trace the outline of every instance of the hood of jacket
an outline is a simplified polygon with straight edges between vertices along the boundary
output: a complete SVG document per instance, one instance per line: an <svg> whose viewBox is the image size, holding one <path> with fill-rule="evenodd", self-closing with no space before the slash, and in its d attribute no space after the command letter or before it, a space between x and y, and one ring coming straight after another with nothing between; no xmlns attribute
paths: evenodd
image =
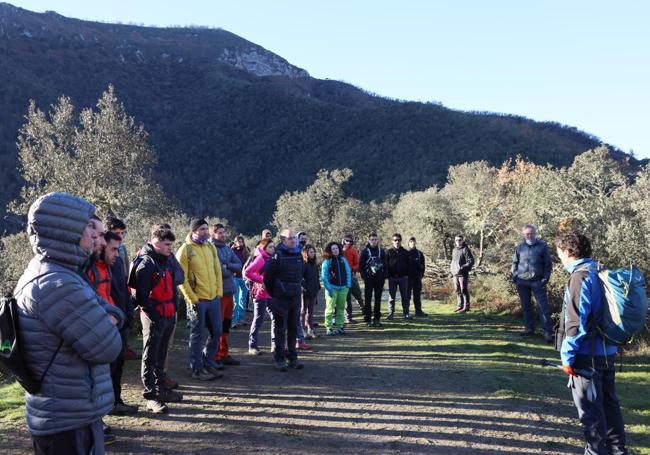
<svg viewBox="0 0 650 455"><path fill-rule="evenodd" d="M95 207L84 199L62 192L54 192L40 197L31 205L28 215L28 233L33 252L38 259L48 259L75 271L87 263L89 256L79 245L81 238L89 220L95 212Z"/></svg>
<svg viewBox="0 0 650 455"><path fill-rule="evenodd" d="M260 246L256 248L256 255L260 256L265 260L269 259L270 257L270 256L265 250L265 249Z"/></svg>

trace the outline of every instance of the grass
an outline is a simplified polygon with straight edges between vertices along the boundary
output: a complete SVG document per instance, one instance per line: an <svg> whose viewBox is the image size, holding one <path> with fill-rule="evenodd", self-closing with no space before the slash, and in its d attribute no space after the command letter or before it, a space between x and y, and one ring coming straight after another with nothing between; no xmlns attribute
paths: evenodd
<svg viewBox="0 0 650 455"><path fill-rule="evenodd" d="M20 385L16 382L13 383L0 385L0 422L7 420L16 420L24 418L25 411L24 396L24 391Z"/></svg>

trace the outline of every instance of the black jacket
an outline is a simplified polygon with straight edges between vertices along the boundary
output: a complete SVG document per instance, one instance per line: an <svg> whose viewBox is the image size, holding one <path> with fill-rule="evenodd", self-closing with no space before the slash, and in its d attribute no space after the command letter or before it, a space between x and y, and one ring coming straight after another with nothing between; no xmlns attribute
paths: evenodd
<svg viewBox="0 0 650 455"><path fill-rule="evenodd" d="M409 258L409 278L414 279L421 279L424 277L425 269L425 259L423 253L416 248L408 250Z"/></svg>
<svg viewBox="0 0 650 455"><path fill-rule="evenodd" d="M303 274L302 287L304 291L307 296L312 298L316 297L321 287L320 282L318 265L317 265L315 260L313 261L308 261L303 264Z"/></svg>
<svg viewBox="0 0 650 455"><path fill-rule="evenodd" d="M122 257L118 256L115 262L111 267L111 296L117 307L121 309L126 315L129 322L133 319L133 313L134 307L131 296L128 290L126 269Z"/></svg>
<svg viewBox="0 0 650 455"><path fill-rule="evenodd" d="M360 253L359 266L359 271L363 280L384 280L386 277L386 269L387 259L386 250L378 246L373 249L368 242Z"/></svg>
<svg viewBox="0 0 650 455"><path fill-rule="evenodd" d="M136 282L136 305L142 308L152 321L158 321L161 317L155 309L159 303L149 297L155 285L153 278L156 274L170 273L173 290L173 302L175 306L178 298L178 291L176 286L177 280L175 276L175 268L173 260L157 253L150 244L146 244L142 250L142 258L138 265L135 272Z"/></svg>
<svg viewBox="0 0 650 455"><path fill-rule="evenodd" d="M450 268L452 275L457 276L467 276L474 263L474 259L472 254L468 246L464 243L460 248L454 247L452 254L452 258Z"/></svg>
<svg viewBox="0 0 650 455"><path fill-rule="evenodd" d="M387 272L388 278L393 278L409 276L410 270L409 252L401 246L398 248L393 247L387 250Z"/></svg>
<svg viewBox="0 0 650 455"><path fill-rule="evenodd" d="M303 274L303 259L299 247L292 250L288 249L281 243L276 250L275 254L265 263L264 270L264 284L267 291L274 299L287 300L292 301L300 297Z"/></svg>

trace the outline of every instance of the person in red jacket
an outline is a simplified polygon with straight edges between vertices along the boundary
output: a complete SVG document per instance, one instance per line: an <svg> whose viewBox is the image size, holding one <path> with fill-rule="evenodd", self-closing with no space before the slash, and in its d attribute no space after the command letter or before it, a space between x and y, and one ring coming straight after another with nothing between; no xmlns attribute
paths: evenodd
<svg viewBox="0 0 650 455"><path fill-rule="evenodd" d="M112 276L111 269L119 256L119 249L122 242L122 238L111 231L107 231L103 235L104 242L97 242L98 245L104 245L99 250L95 249L90 265L87 270L88 279L98 295L112 305L116 305L112 296ZM110 365L110 370L114 395L114 406L109 414L114 415L125 415L137 413L138 407L125 404L122 399L121 394L121 383L123 372L123 368L125 360L124 339L127 334L126 330L119 330L123 341L123 348L120 354Z"/></svg>
<svg viewBox="0 0 650 455"><path fill-rule="evenodd" d="M359 268L359 250L354 247L354 238L352 234L347 234L343 240L343 255L347 261L351 269L352 275L352 285L347 296L346 311L346 324L356 324L352 316L352 297L354 297L363 313L364 309L364 303L357 275Z"/></svg>

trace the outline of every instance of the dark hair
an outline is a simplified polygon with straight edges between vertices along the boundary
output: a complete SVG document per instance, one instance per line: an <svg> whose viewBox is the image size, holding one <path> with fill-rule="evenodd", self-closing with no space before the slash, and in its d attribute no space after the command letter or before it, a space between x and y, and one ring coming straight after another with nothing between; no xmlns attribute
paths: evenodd
<svg viewBox="0 0 650 455"><path fill-rule="evenodd" d="M368 238L373 237L378 237L378 236L375 232L372 232L367 236Z"/></svg>
<svg viewBox="0 0 650 455"><path fill-rule="evenodd" d="M416 238L413 236L409 238L409 242L412 241L416 241Z"/></svg>
<svg viewBox="0 0 650 455"><path fill-rule="evenodd" d="M311 248L312 249L316 252L316 250L314 246L310 244L306 244L303 248L301 253L303 258L303 261L306 263L310 261L308 254L308 252ZM316 261L316 257L314 257L314 262Z"/></svg>
<svg viewBox="0 0 650 455"><path fill-rule="evenodd" d="M213 232L213 233L220 229L226 229L226 227L221 223L216 223L211 226L211 232Z"/></svg>
<svg viewBox="0 0 650 455"><path fill-rule="evenodd" d="M327 243L324 249L323 256L324 259L328 259L334 257L332 253L332 247L336 245L338 247L339 251L339 256L341 256L343 252L343 250L341 244L337 242L331 242Z"/></svg>
<svg viewBox="0 0 650 455"><path fill-rule="evenodd" d="M398 238L401 242L402 238L401 234L397 233L396 233L392 235L392 238Z"/></svg>
<svg viewBox="0 0 650 455"><path fill-rule="evenodd" d="M153 238L153 235L157 230L162 229L170 229L171 231L171 227L170 224L166 223L161 223L163 224L153 224L151 227L151 235Z"/></svg>
<svg viewBox="0 0 650 455"><path fill-rule="evenodd" d="M257 246L263 248L261 249L266 250L267 246L271 243L275 243L273 241L273 239L263 239L258 242Z"/></svg>
<svg viewBox="0 0 650 455"><path fill-rule="evenodd" d="M152 232L152 239L155 239L163 241L168 241L166 240L172 241L172 242L176 240L176 238L171 229L162 227L163 226L159 226L159 228Z"/></svg>
<svg viewBox="0 0 650 455"><path fill-rule="evenodd" d="M111 231L112 230L107 230L104 234L104 240L108 243L113 240L121 242L123 238L119 235Z"/></svg>
<svg viewBox="0 0 650 455"><path fill-rule="evenodd" d="M94 214L90 216L90 219L93 220L101 222L103 221L95 214Z"/></svg>
<svg viewBox="0 0 650 455"><path fill-rule="evenodd" d="M111 230L117 229L126 230L126 226L124 222L121 220L117 218L113 217L108 217L104 222L106 229Z"/></svg>
<svg viewBox="0 0 650 455"><path fill-rule="evenodd" d="M561 250L567 252L570 256L578 259L591 257L592 251L591 241L582 233L575 229L568 229L570 230L563 231L559 233L554 242L555 246Z"/></svg>
<svg viewBox="0 0 650 455"><path fill-rule="evenodd" d="M297 237L300 237L302 235L307 235L307 233L303 231L300 231L297 235Z"/></svg>

